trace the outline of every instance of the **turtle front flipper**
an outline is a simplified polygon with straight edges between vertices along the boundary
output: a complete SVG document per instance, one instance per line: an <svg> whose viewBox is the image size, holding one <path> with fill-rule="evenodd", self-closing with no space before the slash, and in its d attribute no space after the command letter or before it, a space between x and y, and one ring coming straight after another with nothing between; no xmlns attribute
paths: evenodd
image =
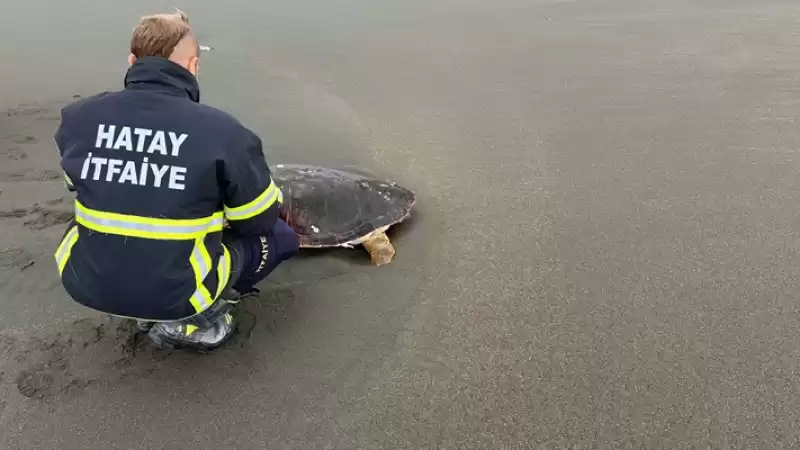
<svg viewBox="0 0 800 450"><path fill-rule="evenodd" d="M372 234L362 242L363 247L369 252L372 264L379 266L390 263L395 255L395 250L391 242L385 232L381 231Z"/></svg>

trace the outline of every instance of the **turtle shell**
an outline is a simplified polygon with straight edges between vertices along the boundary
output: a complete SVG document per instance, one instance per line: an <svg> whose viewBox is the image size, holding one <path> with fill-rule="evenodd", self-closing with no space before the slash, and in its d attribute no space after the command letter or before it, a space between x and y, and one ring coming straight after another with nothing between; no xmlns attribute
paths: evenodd
<svg viewBox="0 0 800 450"><path fill-rule="evenodd" d="M284 195L282 217L298 234L301 247L330 247L354 245L374 231L383 230L407 218L410 214L416 199L415 193L403 188L392 182L379 180L363 175L334 169L311 166L286 164L275 166L272 175L274 181L281 189Z"/></svg>

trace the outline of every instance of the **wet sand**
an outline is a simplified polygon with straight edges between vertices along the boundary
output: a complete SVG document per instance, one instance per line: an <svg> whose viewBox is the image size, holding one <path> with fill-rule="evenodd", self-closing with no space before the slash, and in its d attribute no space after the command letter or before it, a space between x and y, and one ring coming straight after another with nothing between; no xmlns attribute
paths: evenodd
<svg viewBox="0 0 800 450"><path fill-rule="evenodd" d="M87 0L65 3L35 0L6 5L0 20L0 58L5 61L0 94L0 449L153 448L450 449L774 449L798 447L800 339L797 204L800 31L800 7L791 1L455 0L384 2L345 0L195 2L185 6L210 52L202 55L201 100L232 112L262 136L269 162L353 167L395 180L419 192L415 219L392 234L398 253L392 265L374 269L363 250L311 252L280 268L241 315L242 332L229 347L213 355L156 352L134 336L128 326L75 306L60 288L52 254L69 214L70 198L60 179L53 137L60 107L75 97L121 86L128 33L138 15L164 7L154 0L123 5Z"/></svg>

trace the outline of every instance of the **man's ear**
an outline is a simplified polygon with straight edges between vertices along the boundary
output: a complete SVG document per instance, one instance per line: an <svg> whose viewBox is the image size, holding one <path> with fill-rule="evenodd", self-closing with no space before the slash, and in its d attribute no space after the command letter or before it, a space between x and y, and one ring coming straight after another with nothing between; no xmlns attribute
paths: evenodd
<svg viewBox="0 0 800 450"><path fill-rule="evenodd" d="M134 54L130 54L128 58L129 65L133 65L135 62L137 58L136 57Z"/></svg>
<svg viewBox="0 0 800 450"><path fill-rule="evenodd" d="M195 56L194 56L189 60L188 65L188 69L195 77L199 77L199 57Z"/></svg>

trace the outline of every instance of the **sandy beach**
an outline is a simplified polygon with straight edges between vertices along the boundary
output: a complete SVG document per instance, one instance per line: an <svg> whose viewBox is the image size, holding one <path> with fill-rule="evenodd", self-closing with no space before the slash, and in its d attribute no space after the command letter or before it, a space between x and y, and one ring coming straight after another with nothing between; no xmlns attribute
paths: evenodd
<svg viewBox="0 0 800 450"><path fill-rule="evenodd" d="M32 0L4 5L0 24L0 288L0 448L5 449L655 449L789 449L800 443L800 319L800 229L798 225L800 6L794 1L456 0L377 2L364 0L166 3ZM227 347L212 355L156 352L125 324L79 307L62 291L52 254L70 216L72 195L63 187L53 137L63 104L123 85L129 32L140 15L176 6L187 10L204 46L200 73L201 100L235 114L262 137L269 164L298 163L363 170L393 180L418 192L413 220L391 233L398 252L393 263L375 269L362 249L308 252L282 267L262 285L262 296L241 311L242 332Z"/></svg>

